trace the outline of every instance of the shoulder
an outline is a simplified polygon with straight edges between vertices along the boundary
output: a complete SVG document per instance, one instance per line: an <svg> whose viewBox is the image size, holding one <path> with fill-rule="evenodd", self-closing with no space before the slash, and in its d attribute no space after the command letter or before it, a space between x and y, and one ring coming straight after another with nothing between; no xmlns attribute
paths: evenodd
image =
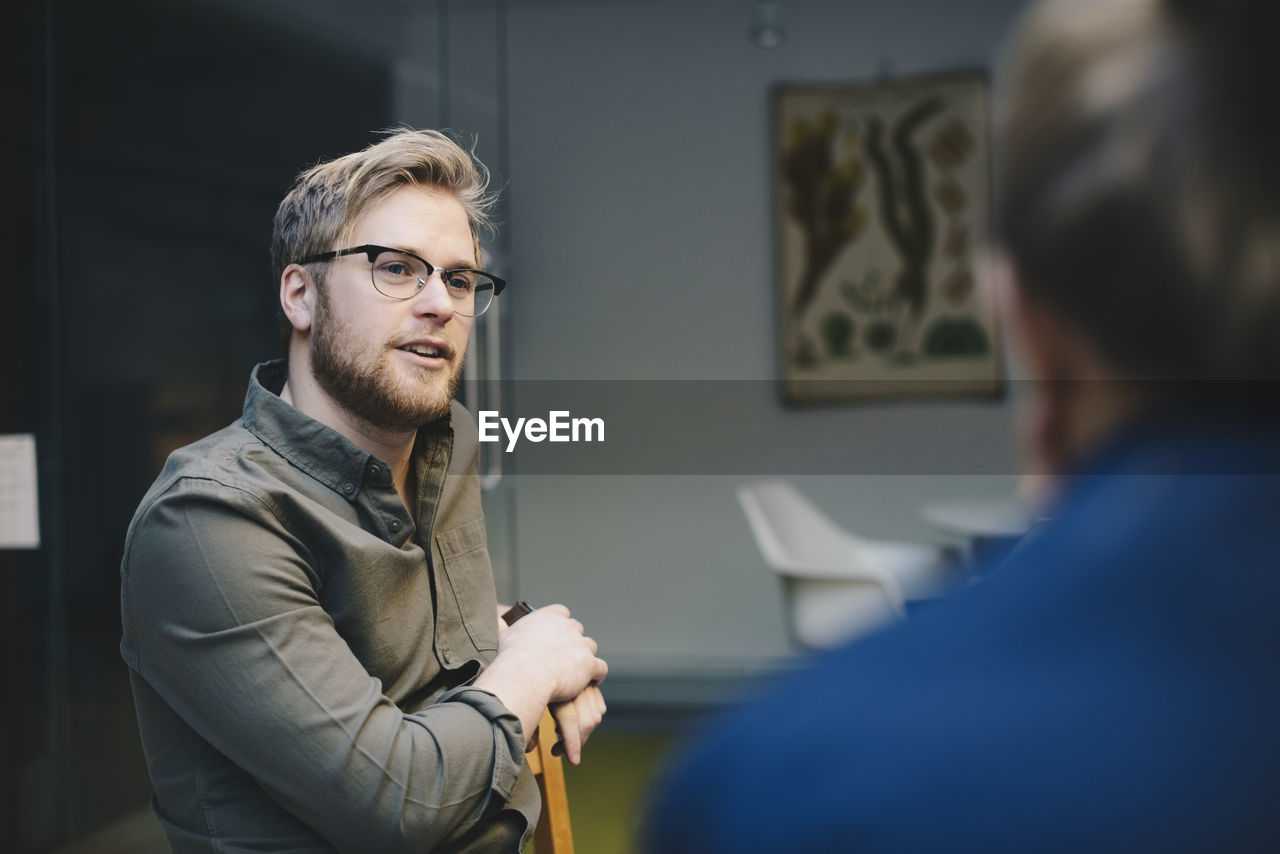
<svg viewBox="0 0 1280 854"><path fill-rule="evenodd" d="M214 632L272 616L284 601L289 608L313 606L320 583L307 550L284 521L269 492L254 487L214 464L182 467L157 483L137 510L126 535L120 569L121 617L126 649L138 651L166 625L182 625L201 632Z"/></svg>
<svg viewBox="0 0 1280 854"><path fill-rule="evenodd" d="M253 492L254 481L261 480L254 473L274 467L263 457L276 455L238 420L232 424L191 444L177 448L170 453L162 469L139 506L138 515L142 515L147 508L161 497L179 495L201 483L211 483L226 487L228 499L240 491Z"/></svg>
<svg viewBox="0 0 1280 854"><path fill-rule="evenodd" d="M216 433L171 452L161 472L137 507L126 536L125 565L140 551L164 554L180 547L186 548L193 536L225 530L247 523L279 533L286 527L280 521L279 495L285 490L288 466L276 453L237 421ZM243 542L243 535L237 535L236 542Z"/></svg>

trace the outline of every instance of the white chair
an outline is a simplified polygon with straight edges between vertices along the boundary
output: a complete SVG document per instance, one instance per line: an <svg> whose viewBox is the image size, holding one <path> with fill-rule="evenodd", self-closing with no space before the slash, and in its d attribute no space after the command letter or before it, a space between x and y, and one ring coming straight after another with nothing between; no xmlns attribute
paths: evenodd
<svg viewBox="0 0 1280 854"><path fill-rule="evenodd" d="M932 596L946 583L950 560L945 549L930 545L869 539L854 535L837 525L795 488L785 481L763 481L741 487L737 494L765 560L783 579L791 629L797 641L811 648L829 647L905 615L905 600Z"/></svg>

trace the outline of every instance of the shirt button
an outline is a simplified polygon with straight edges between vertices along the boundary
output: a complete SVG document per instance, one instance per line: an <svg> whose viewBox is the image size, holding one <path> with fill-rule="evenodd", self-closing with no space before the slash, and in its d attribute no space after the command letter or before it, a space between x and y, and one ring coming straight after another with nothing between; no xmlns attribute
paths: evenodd
<svg viewBox="0 0 1280 854"><path fill-rule="evenodd" d="M354 485L349 482L343 484L342 489L343 492L348 495L352 494L354 491Z"/></svg>
<svg viewBox="0 0 1280 854"><path fill-rule="evenodd" d="M398 520L392 519L389 526L391 531L398 532L400 528L400 524Z"/></svg>
<svg viewBox="0 0 1280 854"><path fill-rule="evenodd" d="M369 468L370 475L377 476L380 472L380 468L376 465L371 465Z"/></svg>

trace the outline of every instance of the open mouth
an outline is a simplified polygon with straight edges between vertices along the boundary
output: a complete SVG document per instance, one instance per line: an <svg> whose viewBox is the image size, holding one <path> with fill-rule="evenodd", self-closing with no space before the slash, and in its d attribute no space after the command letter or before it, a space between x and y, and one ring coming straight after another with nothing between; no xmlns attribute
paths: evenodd
<svg viewBox="0 0 1280 854"><path fill-rule="evenodd" d="M447 358L447 353L444 348L431 345L421 344L408 344L398 348L398 349L426 358L438 358L442 359Z"/></svg>

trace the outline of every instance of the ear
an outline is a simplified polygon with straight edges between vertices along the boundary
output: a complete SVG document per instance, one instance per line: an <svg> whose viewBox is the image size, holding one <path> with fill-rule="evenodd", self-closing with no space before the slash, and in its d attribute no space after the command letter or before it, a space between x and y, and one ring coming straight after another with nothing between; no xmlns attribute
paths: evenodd
<svg viewBox="0 0 1280 854"><path fill-rule="evenodd" d="M282 272L280 283L280 301L283 312L295 331L302 333L309 333L314 320L318 296L316 283L310 273L299 264L290 264Z"/></svg>
<svg viewBox="0 0 1280 854"><path fill-rule="evenodd" d="M1078 450L1076 434L1081 392L1092 372L1089 362L1090 349L1075 328L1043 302L1027 295L1014 261L1004 253L995 253L988 263L1003 324L1012 341L1014 351L1020 355L1029 388L1021 409L1019 429L1027 473L1048 483L1068 467Z"/></svg>

